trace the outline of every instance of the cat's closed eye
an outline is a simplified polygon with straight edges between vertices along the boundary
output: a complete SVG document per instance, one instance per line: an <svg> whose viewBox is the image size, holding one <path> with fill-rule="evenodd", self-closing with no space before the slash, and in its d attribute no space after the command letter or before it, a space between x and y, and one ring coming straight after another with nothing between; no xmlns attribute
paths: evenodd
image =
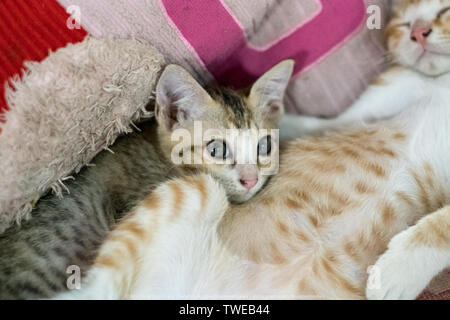
<svg viewBox="0 0 450 320"><path fill-rule="evenodd" d="M450 10L450 7L446 7L442 9L437 13L437 18L439 19L444 15Z"/></svg>
<svg viewBox="0 0 450 320"><path fill-rule="evenodd" d="M403 22L405 23L400 23L394 26L399 27L404 27L409 28L411 27L411 23L409 22Z"/></svg>

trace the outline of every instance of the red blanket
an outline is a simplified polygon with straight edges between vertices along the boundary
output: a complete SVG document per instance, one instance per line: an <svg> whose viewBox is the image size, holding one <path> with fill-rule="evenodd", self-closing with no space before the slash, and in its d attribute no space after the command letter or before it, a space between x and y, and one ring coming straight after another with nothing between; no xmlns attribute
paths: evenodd
<svg viewBox="0 0 450 320"><path fill-rule="evenodd" d="M11 77L20 73L25 61L42 61L48 54L49 50L53 51L64 46L68 43L73 43L81 41L88 33L82 29L69 29L66 24L69 16L64 8L55 0L1 0L0 5L0 53L0 112L7 107L4 92L4 83Z"/></svg>

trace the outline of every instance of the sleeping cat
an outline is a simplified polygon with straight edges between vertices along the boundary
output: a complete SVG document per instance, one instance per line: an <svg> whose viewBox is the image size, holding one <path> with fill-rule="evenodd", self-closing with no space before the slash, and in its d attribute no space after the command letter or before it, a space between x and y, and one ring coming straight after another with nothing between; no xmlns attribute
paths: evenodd
<svg viewBox="0 0 450 320"><path fill-rule="evenodd" d="M280 133L283 140L302 136L317 135L329 130L337 129L356 123L360 126L365 123L370 123L392 117L412 105L421 103L426 104L434 103L431 99L443 99L450 98L444 89L444 96L436 97L438 88L444 88L450 85L450 81L447 76L450 71L450 0L425 0L421 1L405 0L393 0L392 17L385 29L385 38L389 55L394 65L386 71L364 92L356 103L335 119L325 119L310 117L284 116L280 125L282 129Z"/></svg>
<svg viewBox="0 0 450 320"><path fill-rule="evenodd" d="M56 298L116 299L121 298L328 298L359 299L363 298L414 299L436 274L450 264L450 107L450 0L395 1L393 18L387 29L388 48L399 65L385 72L375 86L371 86L356 104L335 121L292 117L287 122L310 133L338 129L320 136L290 141L280 152L280 171L259 194L241 205L228 204L224 190L214 179L205 174L172 180L159 187L143 201L109 234L80 290L70 291Z"/></svg>
<svg viewBox="0 0 450 320"><path fill-rule="evenodd" d="M263 75L252 87L248 96L228 89L212 88L205 90L182 68L174 65L166 67L157 85L155 111L157 124L153 121L143 125L140 132L120 138L112 148L114 153L104 152L94 159L95 166L84 169L68 186L70 193L62 199L49 195L39 201L30 220L23 222L21 226L14 226L0 235L0 299L33 298L49 297L67 289L66 280L76 270L68 266L79 266L83 272L91 265L99 245L115 223L159 184L171 178L202 172L207 172L216 178L223 186L231 202L244 202L256 194L268 179L259 163L218 164L213 160L237 157L248 154L267 152L267 138L253 145L240 143L244 137L238 136L232 141L219 140L201 141L191 140L192 145L183 141L181 152L193 150L209 161L202 164L173 164L171 151L175 145L180 146L179 141L172 141L171 136L176 129L192 132L196 121L201 121L205 130L209 127L222 131L226 129L276 128L282 109L278 107L292 72L293 61L285 61Z"/></svg>

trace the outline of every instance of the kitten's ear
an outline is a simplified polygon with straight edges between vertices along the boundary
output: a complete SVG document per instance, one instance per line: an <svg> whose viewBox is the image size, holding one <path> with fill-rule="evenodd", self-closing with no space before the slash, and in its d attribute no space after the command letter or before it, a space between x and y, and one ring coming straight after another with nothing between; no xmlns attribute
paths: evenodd
<svg viewBox="0 0 450 320"><path fill-rule="evenodd" d="M250 99L265 116L269 120L277 123L284 111L283 108L283 100L284 94L292 74L294 66L294 60L284 60L268 71L258 79L252 87L249 95Z"/></svg>
<svg viewBox="0 0 450 320"><path fill-rule="evenodd" d="M181 67L176 65L168 65L163 72L158 82L156 89L156 102L155 113L157 121L161 124L165 125L168 130L172 130L183 125L187 121L192 121L198 118L205 110L205 106L212 103L212 99L209 95L193 77L185 70Z"/></svg>

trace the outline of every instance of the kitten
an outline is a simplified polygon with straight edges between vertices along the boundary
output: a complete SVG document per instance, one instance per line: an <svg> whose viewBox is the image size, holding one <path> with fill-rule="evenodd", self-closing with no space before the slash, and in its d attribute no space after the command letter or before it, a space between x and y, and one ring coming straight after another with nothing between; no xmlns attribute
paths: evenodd
<svg viewBox="0 0 450 320"><path fill-rule="evenodd" d="M450 264L450 151L448 139L450 135L450 42L444 41L450 34L450 1L429 0L425 1L396 1L394 8L394 16L387 30L388 47L400 65L381 75L383 85L374 85L338 120L319 120L308 118L291 118L294 125L305 124L309 132L340 128L340 132L329 132L316 137L291 141L280 151L280 171L259 194L240 206L228 203L223 188L207 174L173 180L162 185L131 211L129 216L110 233L80 290L73 290L56 298L116 299L121 298L310 298L354 299L370 298L414 299L436 274ZM179 193L189 196L180 201Z"/></svg>
<svg viewBox="0 0 450 320"><path fill-rule="evenodd" d="M386 46L394 65L379 76L369 88L361 96L356 103L335 119L323 119L311 117L300 117L287 115L282 118L280 135L283 140L303 136L317 135L330 130L334 130L349 126L360 127L381 120L390 118L417 104L425 104L434 103L434 99L439 99L438 103L450 98L450 94L445 90L450 84L450 0L425 0L421 1L393 0L392 17L385 29Z"/></svg>
<svg viewBox="0 0 450 320"><path fill-rule="evenodd" d="M83 273L91 264L98 247L113 225L159 184L169 179L199 172L207 172L221 182L231 202L243 202L255 195L265 183L268 177L262 174L262 167L259 162L252 164L241 163L221 164L214 160L232 160L243 155L259 152L259 158L266 156L261 153L266 150L269 137L251 145L242 143L243 135L231 140L196 141L171 141L172 134L177 130L193 132L196 121L201 121L204 129L214 128L220 133L227 129L246 129L259 128L274 129L282 112L280 105L293 68L293 61L284 61L263 75L252 87L248 95L228 89L213 88L205 90L181 67L169 65L162 74L156 87L156 120L142 125L142 132L121 137L112 148L114 153L104 152L97 156L93 162L96 166L86 168L67 186L70 192L62 200L50 195L44 197L38 202L31 219L9 229L0 235L0 299L49 297L67 289L66 279L79 267ZM172 151L176 146L180 152L188 152L192 149L209 162L200 164L184 163L177 165L172 163Z"/></svg>

